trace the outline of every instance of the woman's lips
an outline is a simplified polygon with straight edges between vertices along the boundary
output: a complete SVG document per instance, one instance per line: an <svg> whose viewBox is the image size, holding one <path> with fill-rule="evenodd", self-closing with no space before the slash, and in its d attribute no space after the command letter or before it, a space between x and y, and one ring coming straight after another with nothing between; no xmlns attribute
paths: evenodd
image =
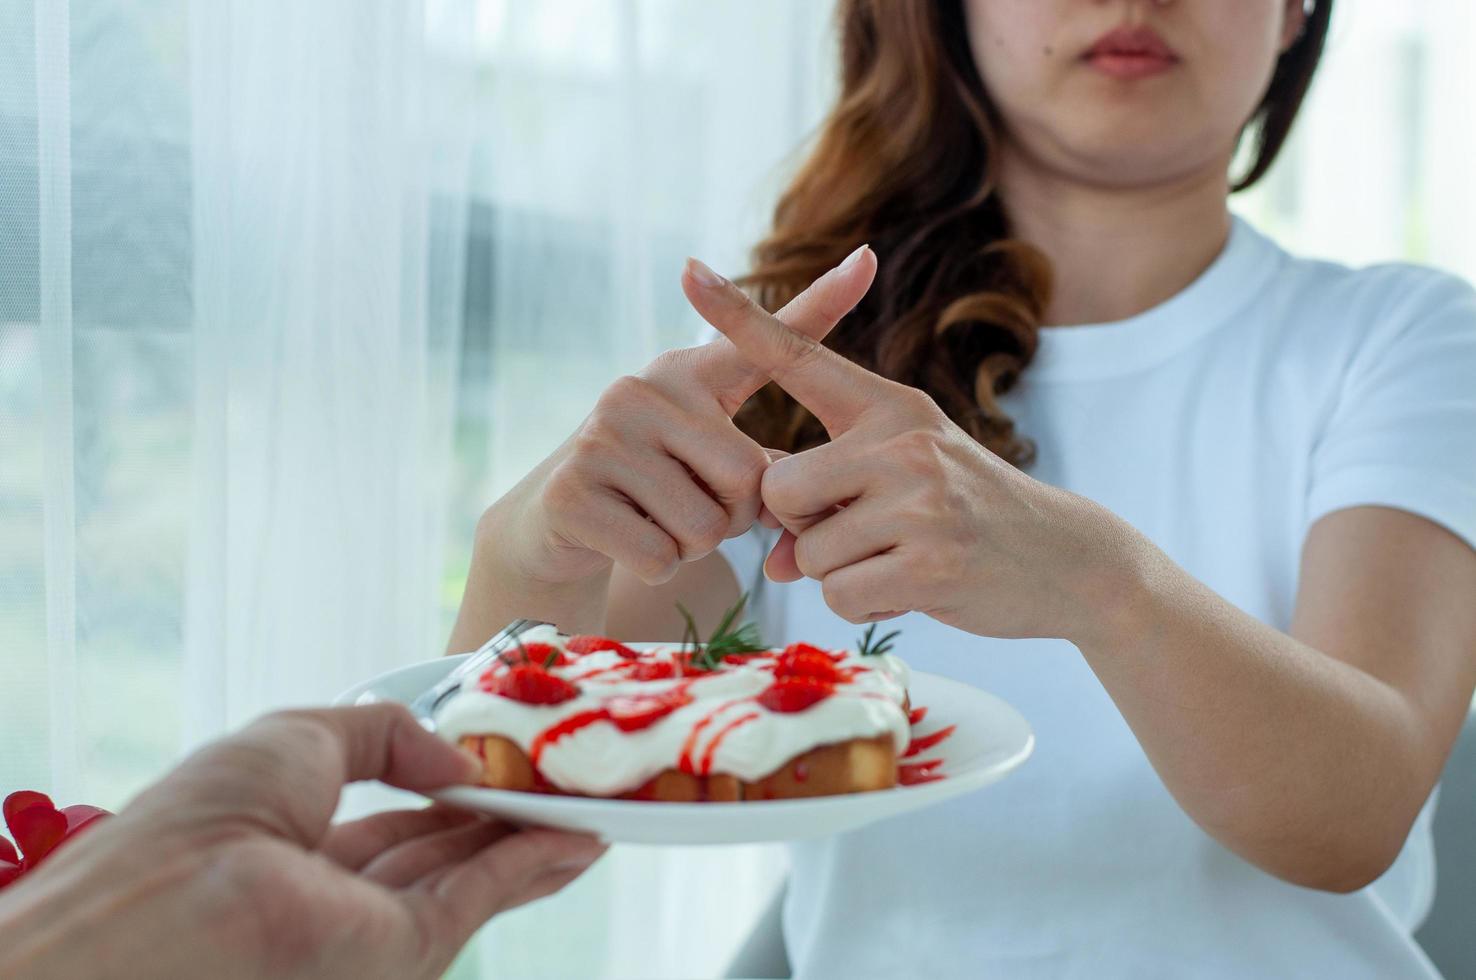
<svg viewBox="0 0 1476 980"><path fill-rule="evenodd" d="M1169 71L1179 63L1179 57L1156 32L1146 27L1133 28L1119 28L1103 36L1083 55L1083 60L1097 70L1111 77L1127 80L1142 79Z"/></svg>

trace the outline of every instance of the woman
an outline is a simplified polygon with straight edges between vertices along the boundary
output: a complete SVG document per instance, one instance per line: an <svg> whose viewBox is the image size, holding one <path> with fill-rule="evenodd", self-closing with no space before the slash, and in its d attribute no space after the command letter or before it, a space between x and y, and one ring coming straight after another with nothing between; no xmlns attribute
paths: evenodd
<svg viewBox="0 0 1476 980"><path fill-rule="evenodd" d="M709 617L753 585L770 636L849 645L859 623L894 617L910 662L998 693L1022 709L1039 736L1035 759L1002 785L900 822L797 848L784 925L798 976L1431 976L1411 936L1432 895L1427 801L1470 702L1476 670L1476 297L1463 283L1418 267L1345 268L1291 257L1227 211L1235 149L1245 135L1254 151L1237 188L1258 180L1283 144L1321 55L1330 0L849 0L842 3L843 91L809 159L785 195L746 284L771 317L697 262L682 280L690 301L728 339L663 356L638 376L615 382L577 433L485 515L453 648L468 649L517 614L634 638L678 635L674 599Z"/></svg>

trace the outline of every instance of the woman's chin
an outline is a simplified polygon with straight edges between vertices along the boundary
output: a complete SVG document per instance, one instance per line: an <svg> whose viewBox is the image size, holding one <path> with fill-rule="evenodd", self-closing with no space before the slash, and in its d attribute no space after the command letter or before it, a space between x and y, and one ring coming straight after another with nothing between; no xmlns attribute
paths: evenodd
<svg viewBox="0 0 1476 980"><path fill-rule="evenodd" d="M1161 123L1155 121L1133 120L1124 126L1103 125L1094 122L1077 128L1050 141L1050 145L1028 155L1061 178L1095 187L1122 190L1160 186L1203 178L1219 179L1227 172L1230 155L1230 146L1217 146L1208 138L1194 140L1170 131Z"/></svg>

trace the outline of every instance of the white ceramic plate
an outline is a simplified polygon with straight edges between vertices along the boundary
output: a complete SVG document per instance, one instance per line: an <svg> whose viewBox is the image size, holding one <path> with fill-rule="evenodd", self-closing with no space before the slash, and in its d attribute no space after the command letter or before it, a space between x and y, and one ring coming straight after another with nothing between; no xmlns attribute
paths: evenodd
<svg viewBox="0 0 1476 980"><path fill-rule="evenodd" d="M918 738L951 724L958 727L953 735L918 758L943 759L941 780L876 792L797 800L692 804L588 799L469 787L457 787L429 794L438 799L519 822L585 831L612 842L686 845L752 843L824 837L851 830L968 793L995 782L1022 764L1033 751L1034 737L1025 719L1005 701L963 683L913 670L908 691L914 706L929 708L926 717L913 731ZM454 655L399 668L362 683L339 695L338 705L386 701L408 702L438 681L463 658Z"/></svg>

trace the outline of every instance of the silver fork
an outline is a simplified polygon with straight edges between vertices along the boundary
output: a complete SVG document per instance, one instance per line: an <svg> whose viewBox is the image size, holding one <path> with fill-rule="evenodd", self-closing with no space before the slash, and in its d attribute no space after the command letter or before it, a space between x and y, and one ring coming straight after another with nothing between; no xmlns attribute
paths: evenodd
<svg viewBox="0 0 1476 980"><path fill-rule="evenodd" d="M415 698L408 706L410 710L427 730L435 732L435 713L444 701L460 689L468 678L480 672L494 660L522 633L534 627L548 624L536 620L518 619L506 626L435 685Z"/></svg>

